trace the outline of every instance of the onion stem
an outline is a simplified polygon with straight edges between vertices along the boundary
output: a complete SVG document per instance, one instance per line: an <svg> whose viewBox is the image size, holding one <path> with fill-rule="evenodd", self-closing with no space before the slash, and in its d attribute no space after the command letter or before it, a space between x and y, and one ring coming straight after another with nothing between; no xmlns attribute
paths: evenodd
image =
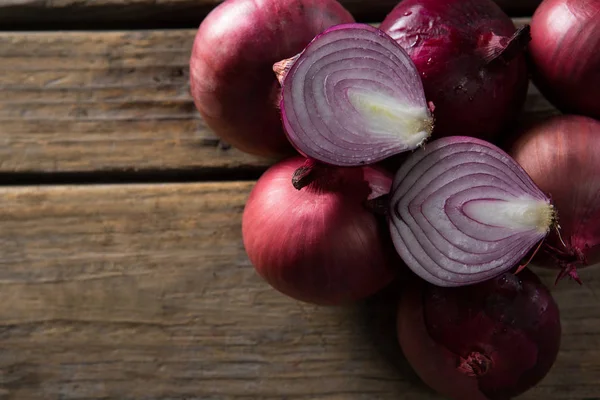
<svg viewBox="0 0 600 400"><path fill-rule="evenodd" d="M458 369L462 372L469 376L478 377L485 375L491 368L493 363L492 359L484 354L477 352L471 352L466 359L461 357L460 362Z"/></svg>
<svg viewBox="0 0 600 400"><path fill-rule="evenodd" d="M307 159L302 166L296 169L292 177L292 184L296 190L300 190L314 182L318 175L317 167L319 163L312 159Z"/></svg>
<svg viewBox="0 0 600 400"><path fill-rule="evenodd" d="M302 53L298 53L298 54L294 56L280 61L274 64L272 68L280 85L283 85L283 82L287 74L295 62L299 57Z"/></svg>
<svg viewBox="0 0 600 400"><path fill-rule="evenodd" d="M528 43L531 41L530 26L526 25L517 30L510 38L493 34L487 39L488 43L484 45L480 48L486 66L491 67L499 63L505 65L509 63L515 58L526 50Z"/></svg>

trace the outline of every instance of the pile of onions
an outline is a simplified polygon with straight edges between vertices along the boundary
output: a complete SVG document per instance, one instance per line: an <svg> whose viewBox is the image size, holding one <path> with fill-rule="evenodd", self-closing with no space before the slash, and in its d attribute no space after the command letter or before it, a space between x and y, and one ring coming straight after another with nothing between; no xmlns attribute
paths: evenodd
<svg viewBox="0 0 600 400"><path fill-rule="evenodd" d="M385 234L385 227L365 204L369 200L388 193L392 182L392 176L382 169L371 167L340 168L310 164L307 168L303 157L295 157L280 162L267 170L253 189L245 206L242 222L242 233L245 249L256 270L272 287L289 296L302 301L326 305L344 304L364 298L378 291L393 279L393 247Z"/></svg>
<svg viewBox="0 0 600 400"><path fill-rule="evenodd" d="M385 19L380 27L401 45L409 54L421 76L427 100L435 104L435 136L461 135L478 137L490 140L499 134L517 118L524 103L528 86L528 78L524 50L530 38L527 27L517 30L508 16L491 0L402 0Z"/></svg>
<svg viewBox="0 0 600 400"><path fill-rule="evenodd" d="M299 153L273 165L258 180L245 205L241 228L244 248L258 275L277 291L296 300L322 305L344 305L372 296L396 279L401 293L397 317L397 338L411 366L428 385L443 395L459 400L504 400L520 394L539 382L549 371L557 357L561 334L559 310L548 290L526 266L530 263L560 269L559 277L569 276L578 281L577 267L600 262L600 122L584 116L566 115L549 119L521 132L508 153L490 142L505 142L501 136L518 119L529 85L525 50L530 47L534 76L544 94L562 109L599 117L600 52L588 54L600 46L600 3L588 0L544 0L530 26L518 28L493 0L402 0L378 27L359 23L335 0L225 0L202 22L195 40L190 65L192 95L200 114L217 135L237 148L258 155L282 157L295 150Z"/></svg>
<svg viewBox="0 0 600 400"><path fill-rule="evenodd" d="M534 260L535 264L562 269L558 277L569 276L578 281L577 267L600 263L600 121L581 116L566 115L554 117L538 123L520 134L511 151L512 155L541 189L550 196L558 211L560 230L551 231L544 250Z"/></svg>
<svg viewBox="0 0 600 400"><path fill-rule="evenodd" d="M558 307L547 289L531 271L525 270L518 275L506 273L486 282L461 288L442 288L420 282L411 285L402 297L398 312L397 329L399 342L407 359L423 381L438 392L454 400L500 400L509 399L522 393L539 382L550 370L557 356L560 344L561 330Z"/></svg>
<svg viewBox="0 0 600 400"><path fill-rule="evenodd" d="M433 126L433 120L417 70L405 51L387 35L378 29L364 24L343 24L328 29L313 40L300 55L288 61L284 68L276 66L283 87L281 105L282 120L290 142L304 155L324 163L341 166L355 166L374 163L396 154L417 148L430 136Z"/></svg>
<svg viewBox="0 0 600 400"><path fill-rule="evenodd" d="M533 80L545 97L563 112L585 115L600 119L600 38L600 0L545 0L538 7L531 21L531 33L532 39L528 50L533 64L532 72Z"/></svg>
<svg viewBox="0 0 600 400"><path fill-rule="evenodd" d="M426 281L439 286L462 286L490 279L512 268L538 243L545 238L554 222L554 209L549 199L533 182L521 167L504 151L485 141L469 137L446 137L429 143L425 148L414 152L404 163L396 174L392 189L389 216L391 236L398 252L410 269Z"/></svg>
<svg viewBox="0 0 600 400"><path fill-rule="evenodd" d="M293 150L283 133L278 108L280 88L272 72L273 63L299 53L315 36L330 26L354 21L353 17L335 0L226 0L214 9L202 22L195 38L190 63L191 90L196 106L205 122L220 138L243 151L257 155L275 157L291 154Z"/></svg>

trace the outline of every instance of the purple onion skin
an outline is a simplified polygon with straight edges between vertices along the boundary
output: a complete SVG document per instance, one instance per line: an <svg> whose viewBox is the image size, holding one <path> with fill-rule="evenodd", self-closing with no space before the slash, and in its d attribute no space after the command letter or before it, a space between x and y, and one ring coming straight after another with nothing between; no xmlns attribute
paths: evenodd
<svg viewBox="0 0 600 400"><path fill-rule="evenodd" d="M510 18L491 0L402 0L385 19L380 28L391 36L407 51L421 75L427 100L435 104L435 125L433 133L437 137L455 135L472 136L492 140L516 121L524 104L528 87L527 67L524 52L517 52L508 64L487 62L483 55L494 46L484 45L494 35L509 38L517 31ZM499 42L504 45L505 39Z"/></svg>
<svg viewBox="0 0 600 400"><path fill-rule="evenodd" d="M354 21L353 16L336 0L227 0L215 8L203 21L198 30L193 47L190 63L191 92L196 106L207 125L221 138L233 146L245 152L266 157L280 157L295 153L283 131L278 108L280 88L272 69L273 63L297 55L318 34L330 26Z"/></svg>
<svg viewBox="0 0 600 400"><path fill-rule="evenodd" d="M534 273L526 269L517 275L507 272L491 280L476 285L458 288L440 288L421 281L405 293L400 303L398 318L398 330L399 340L406 357L422 380L438 392L455 400L501 400L510 399L524 392L538 383L550 370L556 359L560 345L561 331L559 310L549 291Z"/></svg>
<svg viewBox="0 0 600 400"><path fill-rule="evenodd" d="M306 160L302 157L291 157L271 166L260 178L251 192L246 203L242 219L242 234L244 247L255 269L264 280L281 293L300 301L322 305L347 305L373 295L392 281L400 264L388 235L378 217L365 206L367 201L388 193L392 183L392 175L381 168L372 166L345 168L323 166L314 180L299 190L292 185L292 178L298 170L304 166Z"/></svg>
<svg viewBox="0 0 600 400"><path fill-rule="evenodd" d="M532 79L543 95L564 113L584 115L600 119L600 53L600 0L544 0L532 16L531 29L532 40L529 47L529 55L533 64Z"/></svg>

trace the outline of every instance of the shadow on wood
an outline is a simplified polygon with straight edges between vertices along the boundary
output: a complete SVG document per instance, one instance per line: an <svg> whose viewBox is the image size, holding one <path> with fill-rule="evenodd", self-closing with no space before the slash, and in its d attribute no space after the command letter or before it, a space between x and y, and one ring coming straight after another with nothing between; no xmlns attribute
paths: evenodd
<svg viewBox="0 0 600 400"><path fill-rule="evenodd" d="M418 392L427 393L434 398L438 395L423 382L412 368L406 359L398 342L396 325L397 317L397 307L404 281L400 278L375 295L366 300L361 306L361 315L364 320L359 324L364 330L363 334L372 344L382 359L405 381L398 394L400 399L406 389L405 384L414 387Z"/></svg>

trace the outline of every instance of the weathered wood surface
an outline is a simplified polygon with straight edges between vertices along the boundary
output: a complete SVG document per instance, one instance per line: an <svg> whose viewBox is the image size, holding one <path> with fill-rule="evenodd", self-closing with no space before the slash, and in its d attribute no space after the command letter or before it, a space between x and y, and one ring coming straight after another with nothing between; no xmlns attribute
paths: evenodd
<svg viewBox="0 0 600 400"><path fill-rule="evenodd" d="M251 165L266 165L267 161L246 155L234 149L222 150L213 134L207 129L196 110L190 97L188 64L194 32L190 30L171 31L105 32L0 33L0 161L0 172L55 172L189 168L236 168Z"/></svg>
<svg viewBox="0 0 600 400"><path fill-rule="evenodd" d="M122 29L172 27L196 27L200 22L222 0L50 0L3 0L0 4L0 29L65 29L118 28ZM368 22L381 21L399 0L339 0L359 21ZM530 16L541 0L495 0L510 16Z"/></svg>
<svg viewBox="0 0 600 400"><path fill-rule="evenodd" d="M37 173L58 172L191 170L219 172L248 168L263 169L273 161L244 154L234 149L222 149L214 135L203 123L190 97L188 63L195 30L170 30L164 31L90 32L0 33L0 173L22 172ZM554 112L553 108L532 85L526 108L528 119ZM518 20L519 25L527 20Z"/></svg>
<svg viewBox="0 0 600 400"><path fill-rule="evenodd" d="M154 185L0 188L0 399L52 400L57 399L274 399L412 400L439 399L422 385L402 359L393 338L393 307L379 301L349 308L319 308L290 300L271 289L257 277L244 253L240 235L241 212L253 182ZM522 399L597 399L600 392L600 298L600 268L580 271L586 285L580 287L572 282L563 282L553 290L562 312L564 335L560 356L550 375ZM554 274L544 272L545 281L551 282Z"/></svg>

